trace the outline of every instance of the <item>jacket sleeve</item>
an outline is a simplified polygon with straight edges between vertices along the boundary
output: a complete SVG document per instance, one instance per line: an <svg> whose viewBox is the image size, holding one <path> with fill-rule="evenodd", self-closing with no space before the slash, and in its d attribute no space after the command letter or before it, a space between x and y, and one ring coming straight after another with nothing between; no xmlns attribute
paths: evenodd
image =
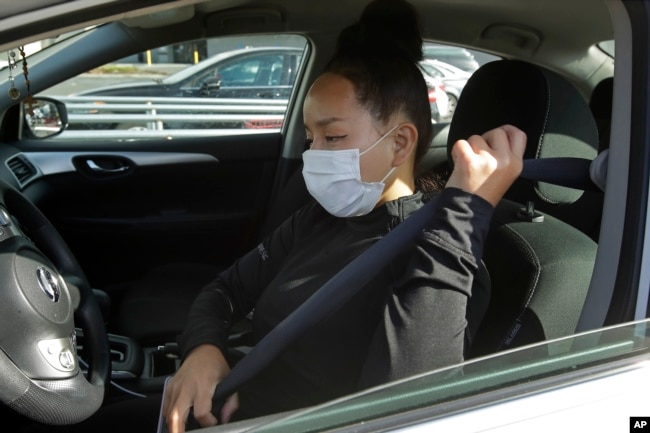
<svg viewBox="0 0 650 433"><path fill-rule="evenodd" d="M262 291L274 276L290 249L295 235L296 225L305 209L301 209L281 225L253 249L237 260L214 280L202 289L192 304L185 327L179 338L182 359L196 346L207 343L215 345L226 355L231 324L241 319L252 311Z"/></svg>
<svg viewBox="0 0 650 433"><path fill-rule="evenodd" d="M481 261L484 241L488 231L493 208L488 202L477 196L455 188L447 188L440 194L436 214L418 239L415 250L407 262L406 270L396 281L388 292L382 319L371 342L369 352L362 372L360 386L365 388L463 361L467 303Z"/></svg>

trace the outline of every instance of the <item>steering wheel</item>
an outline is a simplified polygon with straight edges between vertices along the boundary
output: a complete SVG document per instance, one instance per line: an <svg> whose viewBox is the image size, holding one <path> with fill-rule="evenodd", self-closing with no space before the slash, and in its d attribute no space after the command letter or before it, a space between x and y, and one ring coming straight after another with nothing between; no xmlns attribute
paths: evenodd
<svg viewBox="0 0 650 433"><path fill-rule="evenodd" d="M6 183L0 181L0 402L33 420L52 425L65 425L82 421L94 413L102 404L105 388L110 378L110 363L108 339L103 319L90 286L77 261L59 233L40 211L22 194ZM87 378L80 366L76 351L75 320L84 332L84 353L88 363Z"/></svg>

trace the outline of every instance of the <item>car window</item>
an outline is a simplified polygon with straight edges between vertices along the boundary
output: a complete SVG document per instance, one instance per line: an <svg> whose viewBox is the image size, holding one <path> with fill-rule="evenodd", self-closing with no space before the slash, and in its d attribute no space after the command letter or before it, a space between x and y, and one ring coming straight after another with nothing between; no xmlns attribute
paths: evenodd
<svg viewBox="0 0 650 433"><path fill-rule="evenodd" d="M282 64L281 55L275 55L257 54L244 57L214 65L192 78L188 84L191 86L200 86L205 80L214 79L220 80L220 85L229 87L261 85L265 86L272 85L270 77L272 72L276 70L281 72Z"/></svg>
<svg viewBox="0 0 650 433"><path fill-rule="evenodd" d="M598 46L602 50L612 57L615 57L615 47L614 40L609 40L601 42Z"/></svg>
<svg viewBox="0 0 650 433"><path fill-rule="evenodd" d="M388 384L315 407L293 413L260 426L251 431L262 433L278 432L282 433L331 430L344 426L356 426L391 415L429 408L432 420L436 415L445 416L461 408L477 408L481 403L497 403L497 397L490 391L499 390L502 400L557 386L559 376L564 376L564 383L591 379L600 366L609 363L632 365L639 361L638 356L650 352L650 330L648 321L640 321L541 343L479 359Z"/></svg>
<svg viewBox="0 0 650 433"><path fill-rule="evenodd" d="M439 79L443 79L445 77L443 73L441 71L434 67L425 63L421 64L426 73L427 73L432 76Z"/></svg>
<svg viewBox="0 0 650 433"><path fill-rule="evenodd" d="M284 116L308 46L304 36L275 34L240 37L217 37L161 47L110 62L87 71L40 93L63 101L69 110L69 123L66 132L52 139L80 141L129 140L205 135L209 136L277 131L282 127ZM436 43L427 43L424 50L425 60L422 64L422 71L428 84L433 123L448 123L451 119L464 84L477 67L498 57L468 49ZM45 40L40 46L47 47L49 43Z"/></svg>
<svg viewBox="0 0 650 433"><path fill-rule="evenodd" d="M303 36L275 34L240 37L219 37L161 47L110 62L78 75L40 93L60 100L67 105L69 122L66 132L53 139L94 141L123 139L133 140L150 138L273 132L281 128L286 110L308 46Z"/></svg>
<svg viewBox="0 0 650 433"><path fill-rule="evenodd" d="M265 57L258 57L257 58L245 60L244 61L232 62L215 70L215 76L222 81L221 86L239 86L254 85L258 83L257 76L264 74L264 71L270 70ZM264 84L268 85L268 80Z"/></svg>
<svg viewBox="0 0 650 433"><path fill-rule="evenodd" d="M420 68L429 86L431 81L439 83L446 98L437 98L431 101L432 107L432 113L437 112L437 116L433 116L434 123L449 123L453 117L458 100L467 81L478 68L486 63L500 59L500 57L479 51L438 43L426 42L423 47L423 60L419 62ZM438 107L434 110L433 104Z"/></svg>
<svg viewBox="0 0 650 433"><path fill-rule="evenodd" d="M279 54L257 54L248 56L225 63L217 67L212 71L212 75L221 81L221 85L233 87L242 86L258 86L291 85L295 79L295 66L298 62L299 54ZM283 73L285 68L287 68L287 72ZM293 74L291 70L293 64ZM294 57L294 61L290 60Z"/></svg>

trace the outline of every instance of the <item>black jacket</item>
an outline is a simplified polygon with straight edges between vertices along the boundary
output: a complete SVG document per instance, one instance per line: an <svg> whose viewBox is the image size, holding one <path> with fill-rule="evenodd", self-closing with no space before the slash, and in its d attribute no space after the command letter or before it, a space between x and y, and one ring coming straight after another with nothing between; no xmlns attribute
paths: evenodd
<svg viewBox="0 0 650 433"><path fill-rule="evenodd" d="M391 265L385 268L338 311L312 329L291 346L263 372L240 390L240 409L238 418L257 416L312 405L382 383L462 361L467 339L466 306L473 290L485 295L486 283L476 278L493 208L483 198L449 187L440 194L437 213L419 239L415 249L397 256ZM253 329L256 340L263 337L343 267L423 205L421 193L383 204L365 216L350 218L333 217L314 201L299 210L252 251L245 255L202 290L193 305L180 342L184 356L197 345L209 343L219 346L226 354L230 324L253 311Z"/></svg>

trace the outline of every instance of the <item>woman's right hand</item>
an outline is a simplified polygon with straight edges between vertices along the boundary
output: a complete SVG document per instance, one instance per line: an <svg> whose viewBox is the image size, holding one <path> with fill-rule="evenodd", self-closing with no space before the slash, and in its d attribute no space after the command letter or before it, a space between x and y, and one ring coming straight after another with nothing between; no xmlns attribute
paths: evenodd
<svg viewBox="0 0 650 433"><path fill-rule="evenodd" d="M504 125L487 132L480 136L475 134L467 140L460 140L455 143L451 153L454 163L454 169L446 185L450 187L456 187L477 195L483 198L495 206L522 171L523 165L523 159L527 138L525 133L512 125Z"/></svg>
<svg viewBox="0 0 650 433"><path fill-rule="evenodd" d="M163 403L162 412L170 433L184 433L185 426L191 407L195 419L203 427L215 426L219 421L212 413L212 400L216 387L230 372L230 368L220 349L213 345L205 344L196 347L189 353L174 376L168 383ZM222 424L227 423L233 414L239 408L238 396L235 394L227 399L219 415Z"/></svg>

